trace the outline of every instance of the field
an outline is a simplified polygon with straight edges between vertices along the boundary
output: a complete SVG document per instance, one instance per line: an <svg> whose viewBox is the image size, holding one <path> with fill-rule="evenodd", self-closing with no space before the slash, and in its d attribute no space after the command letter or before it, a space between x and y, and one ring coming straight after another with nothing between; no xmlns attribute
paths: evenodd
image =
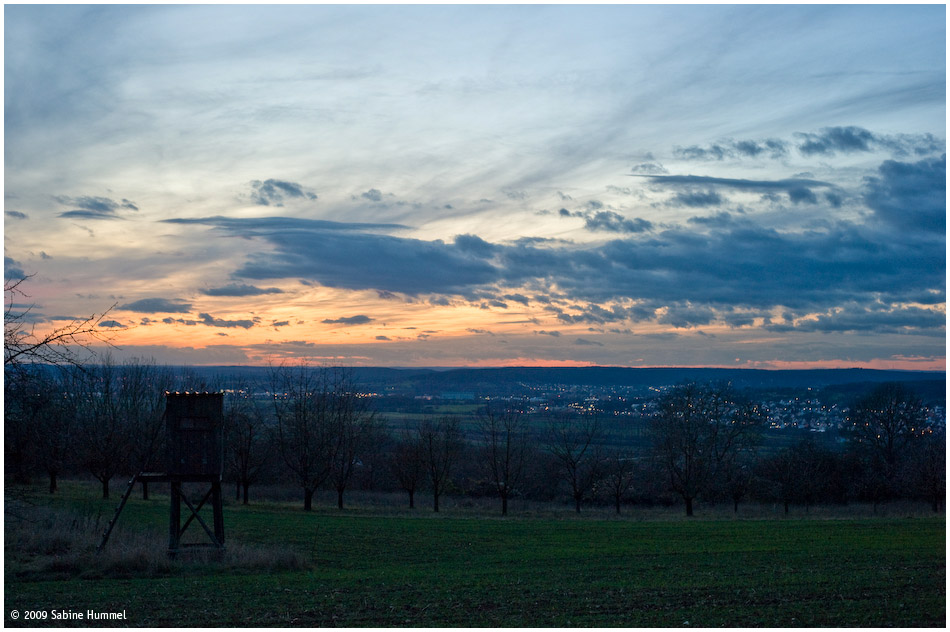
<svg viewBox="0 0 950 632"><path fill-rule="evenodd" d="M607 518L608 514L573 517L570 512L502 518L452 507L438 516L422 506L413 513L367 506L342 511L320 508L307 515L295 504L226 505L225 520L230 547L252 552L236 560L165 560L168 497L154 492L151 500L131 499L110 546L122 550L124 538L152 551L106 568L88 552L70 558L67 545L26 546L7 518L5 540L5 625L247 626L626 626L927 626L945 626L945 520L943 516L736 519L700 517L691 521L673 514L646 519L634 508L626 518ZM36 494L31 511L44 518L31 527L29 537L70 515L73 525L94 519L97 534L117 502L96 500L94 486L70 482L52 502ZM11 611L126 612L127 620L95 622L11 619Z"/></svg>

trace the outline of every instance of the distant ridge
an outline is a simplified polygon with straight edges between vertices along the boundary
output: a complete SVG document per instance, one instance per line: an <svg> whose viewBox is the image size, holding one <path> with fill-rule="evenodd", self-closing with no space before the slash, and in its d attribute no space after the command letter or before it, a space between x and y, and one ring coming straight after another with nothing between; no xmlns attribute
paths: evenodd
<svg viewBox="0 0 950 632"><path fill-rule="evenodd" d="M354 367L350 369L355 382L385 385L406 384L418 389L445 390L475 390L510 385L571 384L582 386L626 386L630 387L665 386L689 381L708 382L731 382L738 387L750 388L817 387L857 383L946 381L946 371L905 371L852 368L846 369L794 369L780 370L713 368L682 368L672 367L652 368L596 367L514 367L492 368L422 369L375 367ZM189 367L190 371L200 374L242 375L253 376L265 375L270 369L266 367L219 366L215 367Z"/></svg>

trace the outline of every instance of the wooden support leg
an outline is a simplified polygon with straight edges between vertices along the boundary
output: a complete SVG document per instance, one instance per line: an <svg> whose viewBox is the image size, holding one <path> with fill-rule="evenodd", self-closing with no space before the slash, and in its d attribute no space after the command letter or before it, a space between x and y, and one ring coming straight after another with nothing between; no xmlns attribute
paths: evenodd
<svg viewBox="0 0 950 632"><path fill-rule="evenodd" d="M212 482L213 521L215 537L220 545L223 547L225 541L223 515L223 507L221 483L220 480L216 480Z"/></svg>
<svg viewBox="0 0 950 632"><path fill-rule="evenodd" d="M169 555L174 556L177 552L179 548L181 531L180 529L181 507L181 482L172 481L170 484L170 505L169 528Z"/></svg>

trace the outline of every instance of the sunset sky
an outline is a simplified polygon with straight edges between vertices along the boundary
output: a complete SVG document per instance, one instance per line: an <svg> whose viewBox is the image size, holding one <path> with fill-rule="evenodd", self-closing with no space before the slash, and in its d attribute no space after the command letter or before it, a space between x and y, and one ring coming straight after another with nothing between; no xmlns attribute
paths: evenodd
<svg viewBox="0 0 950 632"><path fill-rule="evenodd" d="M946 35L945 6L126 6L9 6L5 6L5 277L34 274L25 286L40 330L113 307L106 320L119 358L142 357L175 364L261 364L302 359L351 365L420 366L590 365L945 369L946 333Z"/></svg>

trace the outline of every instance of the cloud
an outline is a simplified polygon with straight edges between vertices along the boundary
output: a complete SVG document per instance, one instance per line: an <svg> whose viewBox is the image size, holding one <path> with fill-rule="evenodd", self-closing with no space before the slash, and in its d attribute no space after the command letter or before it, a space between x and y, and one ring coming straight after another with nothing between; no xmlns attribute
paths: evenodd
<svg viewBox="0 0 950 632"><path fill-rule="evenodd" d="M9 257L4 256L4 279L7 280L23 279L27 276L23 268L21 263Z"/></svg>
<svg viewBox="0 0 950 632"><path fill-rule="evenodd" d="M210 296L241 297L283 293L283 290L275 287L267 288L260 288L252 285L242 284L230 284L222 287L200 290L204 294Z"/></svg>
<svg viewBox="0 0 950 632"><path fill-rule="evenodd" d="M351 231L400 230L408 227L401 224L371 223L353 223L285 217L235 218L219 216L196 218L172 218L159 221L164 223L179 224L197 224L208 225L246 237L278 235L296 231L305 232L340 231Z"/></svg>
<svg viewBox="0 0 950 632"><path fill-rule="evenodd" d="M675 205L686 205L687 200L701 206L700 202L711 200L711 195L717 195L708 187L714 187L767 194L778 192L785 192L792 203L817 203L817 198L811 189L824 188L835 189L834 185L828 182L804 178L792 178L777 180L754 180L688 175L670 175L666 176L649 176L652 183L675 188L686 188L686 193L678 192L670 202ZM699 187L706 187L705 191L699 194L694 193Z"/></svg>
<svg viewBox="0 0 950 632"><path fill-rule="evenodd" d="M59 217L69 218L100 219L104 220L123 219L118 211L125 210L139 211L138 207L132 202L126 199L117 202L109 198L93 196L81 196L77 197L61 196L55 196L55 200L62 205L76 207L72 210L60 213Z"/></svg>
<svg viewBox="0 0 950 632"><path fill-rule="evenodd" d="M600 231L622 233L640 233L647 232L653 229L653 223L641 218L629 219L613 211L580 211L572 212L567 209L563 208L558 211L560 217L576 217L585 219L585 229L592 231ZM603 204L595 200L587 204L593 208L602 208Z"/></svg>
<svg viewBox="0 0 950 632"><path fill-rule="evenodd" d="M383 335L378 335L374 338L379 341L392 341L390 340L392 339L387 336Z"/></svg>
<svg viewBox="0 0 950 632"><path fill-rule="evenodd" d="M479 258L490 258L496 252L496 247L477 236L468 234L458 235L454 238L455 246L462 252L473 255Z"/></svg>
<svg viewBox="0 0 950 632"><path fill-rule="evenodd" d="M310 191L305 190L303 186L296 183L273 179L268 179L262 182L257 180L251 182L252 191L251 198L258 205L282 207L285 199L292 198L314 201L318 199L317 195Z"/></svg>
<svg viewBox="0 0 950 632"><path fill-rule="evenodd" d="M192 309L191 304L179 299L151 298L145 298L133 302L118 306L117 309L141 313L189 313Z"/></svg>
<svg viewBox="0 0 950 632"><path fill-rule="evenodd" d="M248 329L252 327L256 324L256 320L250 320L246 319L240 320L226 320L214 317L207 313L200 313L199 316L202 324L213 327L232 328L241 328Z"/></svg>
<svg viewBox="0 0 950 632"><path fill-rule="evenodd" d="M127 328L127 326L114 320L107 320L99 323L99 327L114 328Z"/></svg>
<svg viewBox="0 0 950 632"><path fill-rule="evenodd" d="M720 322L745 327L751 314L781 306L798 318L845 304L940 302L943 296L945 261L944 240L926 236L895 239L883 221L926 182L930 192L923 199L927 218L938 213L944 205L940 194L942 162L924 161L910 165L887 164L867 186L868 205L878 209L867 224L828 220L816 228L779 230L757 224L751 214L738 218L726 213L690 219L686 224L643 233L624 234L605 242L577 244L563 241L519 240L513 243L490 243L474 235L459 236L451 243L404 238L309 224L268 223L264 231L259 219L217 221L212 218L201 221L238 237L254 232L266 242L260 250L250 252L232 275L249 279L297 279L332 287L375 291L382 296L427 296L426 301L451 304L462 298L485 308L531 295L548 299L547 307L560 322L598 324L627 321L653 321L685 328ZM830 185L816 180L798 179L767 181L701 178L703 187L736 187L755 191L813 189ZM698 177L667 176L658 181L675 186L694 186ZM589 210L574 213L565 209L560 215L596 218Z"/></svg>
<svg viewBox="0 0 950 632"><path fill-rule="evenodd" d="M652 222L639 218L631 220L611 211L600 211L591 215L585 216L585 228L592 231L605 231L623 233L640 233L652 230L653 226Z"/></svg>
<svg viewBox="0 0 950 632"><path fill-rule="evenodd" d="M921 231L944 235L946 228L946 154L937 159L927 159L914 163L906 163L889 160L880 165L877 175L865 178L864 201L880 221L904 231Z"/></svg>
<svg viewBox="0 0 950 632"><path fill-rule="evenodd" d="M375 320L365 315L357 315L349 317L343 317L335 319L326 319L322 321L325 324L356 325L366 324Z"/></svg>
<svg viewBox="0 0 950 632"><path fill-rule="evenodd" d="M245 264L234 272L234 276L248 279L299 278L314 280L326 286L354 289L371 289L414 296L420 294L467 294L474 287L490 283L498 278L498 270L478 253L439 241L427 241L356 232L347 232L315 226L311 229L250 231L267 239L274 245L273 251L252 253ZM250 232L244 223L223 221L220 226L236 226L238 235ZM463 240L463 244L470 246L476 242ZM320 248L314 248L315 239L319 239Z"/></svg>
<svg viewBox="0 0 950 632"><path fill-rule="evenodd" d="M656 320L662 324L669 324L677 328L686 328L703 325L707 325L716 320L716 314L711 307L703 305L695 305L688 303L684 303L669 305L665 312Z"/></svg>
<svg viewBox="0 0 950 632"><path fill-rule="evenodd" d="M943 151L944 143L932 134L909 134L887 135L876 134L864 128L856 126L824 127L817 132L796 132L797 143L796 148L804 156L831 156L841 153L847 154L885 150L897 156L934 154ZM674 147L673 154L676 159L694 161L721 161L727 159L734 159L767 157L773 159L781 159L787 156L792 143L776 138L757 140L724 140L705 146L695 145L683 147ZM648 174L647 170L633 172Z"/></svg>
<svg viewBox="0 0 950 632"><path fill-rule="evenodd" d="M816 154L827 155L832 155L839 152L847 153L871 151L871 146L874 141L874 135L869 131L860 127L851 126L847 127L838 127L824 128L818 134L810 133L802 133L796 134L804 140L798 147L799 152L807 156Z"/></svg>
<svg viewBox="0 0 950 632"><path fill-rule="evenodd" d="M517 293L515 294L506 294L501 298L512 301L528 306L531 300L526 296L522 294Z"/></svg>
<svg viewBox="0 0 950 632"><path fill-rule="evenodd" d="M674 147L673 152L675 157L682 160L701 161L721 161L727 158L756 158L766 154L773 159L783 158L788 152L788 143L778 139L771 138L762 140L726 140L703 147L698 145L683 147Z"/></svg>
<svg viewBox="0 0 950 632"><path fill-rule="evenodd" d="M545 335L553 337L561 337L561 332L556 330L552 331L541 330L537 330L533 333L540 335Z"/></svg>
<svg viewBox="0 0 950 632"><path fill-rule="evenodd" d="M23 220L28 218L28 216L22 212L11 210L5 210L5 216L11 219L19 220Z"/></svg>
<svg viewBox="0 0 950 632"><path fill-rule="evenodd" d="M860 332L881 334L904 333L939 335L945 330L946 315L941 311L916 307L906 307L886 308L880 305L868 306L852 303L819 314L782 323L769 323L764 327L768 330L778 332L801 331L799 332L846 333Z"/></svg>
<svg viewBox="0 0 950 632"><path fill-rule="evenodd" d="M603 343L589 340L584 338L578 337L574 342L575 345L584 346L593 346L604 347Z"/></svg>
<svg viewBox="0 0 950 632"><path fill-rule="evenodd" d="M640 163L631 167L631 172L635 174L646 175L660 175L669 173L667 169L660 164L655 162L647 162L645 163Z"/></svg>
<svg viewBox="0 0 950 632"><path fill-rule="evenodd" d="M368 200L372 202L380 202L382 199L382 193L377 189L373 188L359 195L362 198Z"/></svg>
<svg viewBox="0 0 950 632"><path fill-rule="evenodd" d="M698 207L715 206L722 204L723 200L721 196L714 191L708 190L703 191L697 191L677 192L673 198L668 204L672 206Z"/></svg>
<svg viewBox="0 0 950 632"><path fill-rule="evenodd" d="M907 135L909 134L885 135L876 134L864 128L852 126L822 128L818 133L799 133L795 135L801 139L798 149L805 156L819 155L830 156L840 153L870 152L881 148L898 156L931 154L943 151L944 143L931 134Z"/></svg>

